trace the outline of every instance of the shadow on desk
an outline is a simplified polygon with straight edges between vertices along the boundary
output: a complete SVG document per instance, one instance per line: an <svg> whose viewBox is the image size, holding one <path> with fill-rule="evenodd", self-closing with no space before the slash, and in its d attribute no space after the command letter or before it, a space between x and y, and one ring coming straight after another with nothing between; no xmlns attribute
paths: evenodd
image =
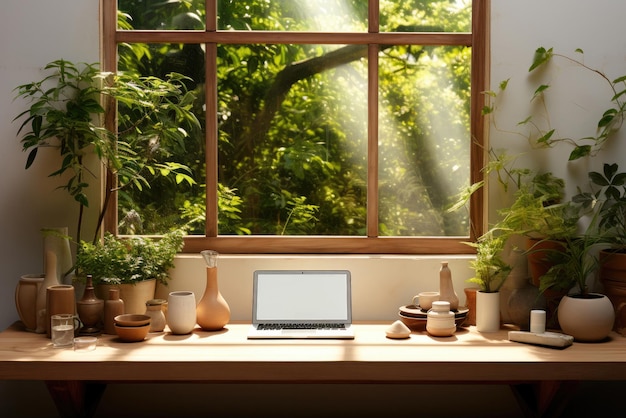
<svg viewBox="0 0 626 418"><path fill-rule="evenodd" d="M313 417L403 417L411 416L432 417L500 417L515 418L523 415L508 385L445 385L361 384L357 385L329 384L312 385L254 384L112 384L107 387L94 418L125 417L149 418L168 417L276 417L304 418ZM0 382L0 403L3 409L3 416L28 417L57 417L56 409L43 383L28 381ZM580 416L588 411L596 416L622 409L621 396L626 389L626 382L582 382L576 394L562 416Z"/></svg>

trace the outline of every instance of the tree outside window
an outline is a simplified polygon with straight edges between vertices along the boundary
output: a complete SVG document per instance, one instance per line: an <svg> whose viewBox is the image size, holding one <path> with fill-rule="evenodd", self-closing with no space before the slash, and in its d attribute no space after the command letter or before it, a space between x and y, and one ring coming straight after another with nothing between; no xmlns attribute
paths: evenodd
<svg viewBox="0 0 626 418"><path fill-rule="evenodd" d="M179 184L169 175L148 189L119 194L117 220L107 226L121 233L161 234L175 226L188 225L187 250L214 248L224 252L447 253L472 251L461 242L470 238L472 224L479 224L480 206L469 212L447 210L460 190L476 180L482 137L478 112L484 72L475 56L484 47L485 1L453 0L380 1L376 0L201 0L160 2L136 0L119 0L117 5L105 5L105 51L115 51L104 58L109 69L162 77L173 72L188 76L187 87L197 93L195 112L203 127L173 149L175 160L189 167L196 184Z"/></svg>

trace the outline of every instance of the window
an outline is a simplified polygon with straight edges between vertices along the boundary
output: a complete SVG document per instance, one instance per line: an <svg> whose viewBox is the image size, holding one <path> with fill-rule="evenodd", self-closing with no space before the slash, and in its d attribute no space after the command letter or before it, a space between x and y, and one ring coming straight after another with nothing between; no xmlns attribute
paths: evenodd
<svg viewBox="0 0 626 418"><path fill-rule="evenodd" d="M461 243L479 234L482 216L481 194L474 194L468 211L447 212L460 189L479 179L483 155L482 92L485 88L488 0L186 0L163 2L139 0L104 0L104 70L133 71L162 77L173 71L189 77L188 87L197 93L196 111L203 132L191 132L176 157L192 171L197 185L176 185L165 181L139 193L121 193L106 229L123 234L128 218L141 219L144 234L155 234L182 222L191 226L184 251L196 252L207 247L226 253L468 253L473 249Z"/></svg>

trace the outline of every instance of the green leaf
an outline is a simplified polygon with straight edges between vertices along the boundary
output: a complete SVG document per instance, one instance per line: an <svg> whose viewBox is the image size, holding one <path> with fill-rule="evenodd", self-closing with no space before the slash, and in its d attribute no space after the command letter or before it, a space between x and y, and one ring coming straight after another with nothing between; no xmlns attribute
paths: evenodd
<svg viewBox="0 0 626 418"><path fill-rule="evenodd" d="M33 163L36 157L38 151L38 147L35 147L28 155L26 164L25 169L28 169Z"/></svg>
<svg viewBox="0 0 626 418"><path fill-rule="evenodd" d="M535 52L531 66L529 68L528 72L530 72L549 61L553 54L553 48L546 49L543 47L539 47Z"/></svg>
<svg viewBox="0 0 626 418"><path fill-rule="evenodd" d="M576 146L572 152L571 152L568 160L573 161L589 155L590 155L591 151L591 146L589 145L584 145L582 146Z"/></svg>
<svg viewBox="0 0 626 418"><path fill-rule="evenodd" d="M539 86L535 91L532 98L531 97L531 101L535 99L536 97L540 95L551 86L543 84Z"/></svg>

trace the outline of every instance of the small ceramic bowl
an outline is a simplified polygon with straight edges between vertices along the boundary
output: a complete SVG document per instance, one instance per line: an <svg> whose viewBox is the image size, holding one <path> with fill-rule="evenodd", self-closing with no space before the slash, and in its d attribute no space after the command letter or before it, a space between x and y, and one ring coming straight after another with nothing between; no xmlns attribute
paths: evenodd
<svg viewBox="0 0 626 418"><path fill-rule="evenodd" d="M81 337L77 337L73 339L73 343L74 351L92 351L96 349L97 341L97 337L83 336Z"/></svg>
<svg viewBox="0 0 626 418"><path fill-rule="evenodd" d="M143 341L146 337L149 331L150 325L148 324L140 326L122 326L118 324L115 324L115 330L118 336L122 341L127 342L136 342Z"/></svg>
<svg viewBox="0 0 626 418"><path fill-rule="evenodd" d="M116 325L128 327L133 327L149 325L150 321L150 316L142 314L121 314L123 315L118 315L114 317L114 321Z"/></svg>

